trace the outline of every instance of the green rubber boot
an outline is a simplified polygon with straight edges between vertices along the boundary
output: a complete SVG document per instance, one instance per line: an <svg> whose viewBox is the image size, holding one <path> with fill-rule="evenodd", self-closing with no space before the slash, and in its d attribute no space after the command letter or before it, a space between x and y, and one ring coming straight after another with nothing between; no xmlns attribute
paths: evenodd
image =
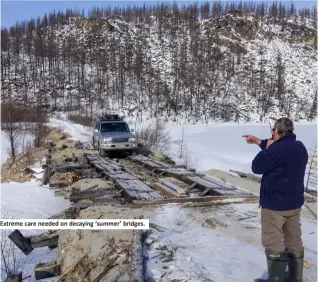
<svg viewBox="0 0 318 282"><path fill-rule="evenodd" d="M303 280L303 273L304 255L304 251L297 253L288 253L288 275L286 280L284 281L287 282L302 282Z"/></svg>
<svg viewBox="0 0 318 282"><path fill-rule="evenodd" d="M284 252L279 254L268 251L266 251L267 264L268 268L268 278L266 279L261 279L259 278L254 280L254 282L284 282L285 280L285 275L287 263L287 254Z"/></svg>

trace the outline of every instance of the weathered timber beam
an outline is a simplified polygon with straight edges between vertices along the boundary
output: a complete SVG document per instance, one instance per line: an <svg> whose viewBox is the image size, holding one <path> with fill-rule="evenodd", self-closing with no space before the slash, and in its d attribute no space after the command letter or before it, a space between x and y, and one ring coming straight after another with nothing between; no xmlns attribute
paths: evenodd
<svg viewBox="0 0 318 282"><path fill-rule="evenodd" d="M109 199L98 199L93 201L87 202L82 202L72 203L71 205L72 207L76 207L82 209L95 206L105 206L109 205L114 206L119 206L125 203L124 199L118 199L118 200L111 198L107 198Z"/></svg>
<svg viewBox="0 0 318 282"><path fill-rule="evenodd" d="M143 247L143 240L144 236L143 230L133 230L133 236L131 248L131 273L130 282L143 282L145 281L144 276L144 268Z"/></svg>
<svg viewBox="0 0 318 282"><path fill-rule="evenodd" d="M168 186L163 183L155 182L152 185L152 186L155 190L159 192L163 195L170 198L176 198L174 197L180 198L178 197L183 197L185 196L175 191Z"/></svg>
<svg viewBox="0 0 318 282"><path fill-rule="evenodd" d="M90 199L102 196L107 196L112 197L110 196L114 196L117 194L111 193L109 188L96 188L93 190L77 192L74 192L70 194L70 201L73 202L77 202L84 199Z"/></svg>
<svg viewBox="0 0 318 282"><path fill-rule="evenodd" d="M51 262L47 263L42 263L35 265L34 269L35 279L37 280L55 277L60 275L61 273L61 265L56 263L57 262Z"/></svg>
<svg viewBox="0 0 318 282"><path fill-rule="evenodd" d="M58 240L59 236L56 231L53 232L45 232L41 234L33 236L25 237L29 240L30 240L31 247L34 249L35 248L47 247L54 248L58 245Z"/></svg>
<svg viewBox="0 0 318 282"><path fill-rule="evenodd" d="M45 168L44 171L42 179L42 185L46 185L48 183L49 179L52 174L52 168L49 166Z"/></svg>
<svg viewBox="0 0 318 282"><path fill-rule="evenodd" d="M79 208L80 209L85 209L91 207L100 207L105 206L120 207L125 204L123 203L118 203L110 202L106 203L106 202L103 203L99 202L93 202L89 203L73 203L72 206L75 206Z"/></svg>
<svg viewBox="0 0 318 282"><path fill-rule="evenodd" d="M70 164L58 166L52 166L53 170L56 172L71 172L81 169L88 168L88 166L83 164L75 163L74 164Z"/></svg>
<svg viewBox="0 0 318 282"><path fill-rule="evenodd" d="M174 198L159 200L133 200L132 203L134 207L137 207L151 205L159 205L173 203L178 203L199 202L209 202L227 200L242 199L246 201L248 201L255 202L259 200L259 196L207 196L203 197L196 197L178 198ZM227 203L231 203L230 201Z"/></svg>
<svg viewBox="0 0 318 282"><path fill-rule="evenodd" d="M33 250L32 246L31 245L31 240L28 238L23 236L21 232L18 230L14 230L8 237L25 255L29 255Z"/></svg>
<svg viewBox="0 0 318 282"><path fill-rule="evenodd" d="M249 173L246 173L234 170L229 170L230 172L235 173L241 177L242 178L246 178L254 181L261 182L262 177Z"/></svg>
<svg viewBox="0 0 318 282"><path fill-rule="evenodd" d="M25 255L29 255L33 250L35 248L45 247L49 247L51 249L56 248L58 243L58 235L54 232L46 232L39 235L31 236L23 236L21 232L18 230L14 230L8 237Z"/></svg>
<svg viewBox="0 0 318 282"><path fill-rule="evenodd" d="M55 189L58 188L62 188L70 186L73 183L66 181L59 181L61 182L57 182L51 183L49 184L49 188Z"/></svg>

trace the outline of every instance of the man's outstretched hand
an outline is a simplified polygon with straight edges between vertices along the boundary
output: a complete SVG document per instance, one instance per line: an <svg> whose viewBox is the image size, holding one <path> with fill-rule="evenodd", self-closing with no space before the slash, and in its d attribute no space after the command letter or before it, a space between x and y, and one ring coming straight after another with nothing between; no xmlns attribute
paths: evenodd
<svg viewBox="0 0 318 282"><path fill-rule="evenodd" d="M258 138L252 135L249 134L241 136L245 138L247 143L250 144L254 144L259 145L261 143L261 139Z"/></svg>

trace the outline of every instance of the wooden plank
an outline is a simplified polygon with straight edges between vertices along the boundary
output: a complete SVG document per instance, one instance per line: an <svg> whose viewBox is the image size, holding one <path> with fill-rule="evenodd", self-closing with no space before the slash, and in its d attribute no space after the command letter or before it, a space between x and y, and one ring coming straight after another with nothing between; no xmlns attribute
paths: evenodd
<svg viewBox="0 0 318 282"><path fill-rule="evenodd" d="M216 188L218 189L213 189L215 193L216 192L220 194L225 196L227 195L231 196L229 195L253 195L253 194L246 191L244 191L240 189L233 189L233 190L225 188Z"/></svg>
<svg viewBox="0 0 318 282"><path fill-rule="evenodd" d="M197 184L198 183L192 183L188 189L186 189L186 192L190 192L189 191L196 188Z"/></svg>
<svg viewBox="0 0 318 282"><path fill-rule="evenodd" d="M68 163L67 165L53 166L52 167L55 173L56 172L71 172L81 169L85 168L85 165L78 163Z"/></svg>
<svg viewBox="0 0 318 282"><path fill-rule="evenodd" d="M61 180L58 182L49 183L49 187L52 188L60 188L67 187L71 185L72 185L72 183L65 180Z"/></svg>
<svg viewBox="0 0 318 282"><path fill-rule="evenodd" d="M161 165L157 164L150 159L146 157L142 158L141 155L137 155L139 156L131 156L130 159L142 165L143 165L149 169L159 168L163 167Z"/></svg>
<svg viewBox="0 0 318 282"><path fill-rule="evenodd" d="M190 176L185 179L189 182L191 182L191 184L196 183L198 187L200 186L205 188L203 189L210 188L220 188L225 187L221 185L205 179L199 176Z"/></svg>
<svg viewBox="0 0 318 282"><path fill-rule="evenodd" d="M44 171L42 179L42 185L46 185L49 181L50 177L52 174L52 168L53 167L49 166L45 168Z"/></svg>
<svg viewBox="0 0 318 282"><path fill-rule="evenodd" d="M110 176L108 177L116 181L117 180L138 180L138 178L137 177L124 172L120 172L122 173L112 174L107 175Z"/></svg>
<svg viewBox="0 0 318 282"><path fill-rule="evenodd" d="M125 202L120 200L121 201L117 201L113 199L110 201L98 201L96 202L94 201L82 203L83 202L72 203L71 206L74 207L81 209L85 209L89 207L107 206L120 206L124 204L125 204Z"/></svg>
<svg viewBox="0 0 318 282"><path fill-rule="evenodd" d="M59 236L56 231L52 232L45 232L39 235L24 237L29 240L30 240L31 247L34 249L35 248L48 247L53 248L57 246Z"/></svg>
<svg viewBox="0 0 318 282"><path fill-rule="evenodd" d="M114 193L111 193L109 188L96 188L93 190L77 192L74 192L70 194L70 201L72 202L76 202L85 199L90 199L106 195L112 194Z"/></svg>
<svg viewBox="0 0 318 282"><path fill-rule="evenodd" d="M25 255L29 255L33 250L32 246L31 245L31 241L30 239L23 236L19 230L14 230L8 237Z"/></svg>
<svg viewBox="0 0 318 282"><path fill-rule="evenodd" d="M201 196L204 196L210 192L211 189L212 191L212 188L210 187L208 188L206 188L201 194Z"/></svg>
<svg viewBox="0 0 318 282"><path fill-rule="evenodd" d="M144 237L143 230L133 230L133 237L131 247L131 269L130 282L143 282L145 281L144 274L144 267L143 246L143 241Z"/></svg>
<svg viewBox="0 0 318 282"><path fill-rule="evenodd" d="M200 174L200 177L205 180L209 182L214 183L221 186L222 187L232 189L238 189L232 185L225 183L221 181L205 175L204 174Z"/></svg>
<svg viewBox="0 0 318 282"><path fill-rule="evenodd" d="M156 164L162 167L166 168L170 168L172 167L171 165L155 159L154 158L150 158L151 161Z"/></svg>
<svg viewBox="0 0 318 282"><path fill-rule="evenodd" d="M61 273L61 265L56 263L48 262L50 263L40 263L36 265L35 265L34 269L35 279L37 280L55 277L60 275Z"/></svg>
<svg viewBox="0 0 318 282"><path fill-rule="evenodd" d="M139 180L138 179L134 180L123 180L119 179L115 181L119 187L124 190L123 194L125 198L126 199L130 202L135 199L163 199L164 197L155 191L154 191L148 186Z"/></svg>
<svg viewBox="0 0 318 282"><path fill-rule="evenodd" d="M172 177L177 179L183 181L183 177L188 176L195 176L195 172L194 174L192 171L185 169L175 169L171 168L173 169L158 169L157 172L160 176L162 176L164 175L168 177Z"/></svg>
<svg viewBox="0 0 318 282"><path fill-rule="evenodd" d="M235 173L241 177L242 178L246 178L257 182L261 182L262 177L255 175L251 173L246 173L234 170L228 170L231 172Z"/></svg>
<svg viewBox="0 0 318 282"><path fill-rule="evenodd" d="M174 183L173 183L167 179L163 178L162 178L157 181L161 183L162 183L166 186L173 190L174 191L178 194L186 194L184 189L176 184ZM181 192L182 191L184 192Z"/></svg>
<svg viewBox="0 0 318 282"><path fill-rule="evenodd" d="M174 198L159 200L144 201L134 200L132 202L133 206L139 207L140 206L153 205L157 205L173 203L178 203L199 202L209 202L227 200L241 199L249 201L258 201L260 197L256 196L206 196L204 197L196 197L178 198ZM231 203L230 201L227 203Z"/></svg>
<svg viewBox="0 0 318 282"><path fill-rule="evenodd" d="M163 195L169 198L182 197L183 197L182 195L178 193L174 190L162 183L158 182L154 182L152 187Z"/></svg>
<svg viewBox="0 0 318 282"><path fill-rule="evenodd" d="M5 281L6 282L21 282L23 281L22 276L22 272L17 272L13 271L8 273L6 278Z"/></svg>
<svg viewBox="0 0 318 282"><path fill-rule="evenodd" d="M129 180L126 182L130 184L129 185L134 189L137 189L144 192L152 192L153 190L153 189L138 179L134 180Z"/></svg>

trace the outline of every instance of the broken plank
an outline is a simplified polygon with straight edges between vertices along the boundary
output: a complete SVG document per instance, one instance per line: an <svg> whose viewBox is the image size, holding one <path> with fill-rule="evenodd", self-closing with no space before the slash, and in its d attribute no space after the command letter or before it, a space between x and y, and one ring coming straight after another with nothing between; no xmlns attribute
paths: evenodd
<svg viewBox="0 0 318 282"><path fill-rule="evenodd" d="M186 189L186 192L190 192L189 191L196 188L197 184L198 183L192 183L189 188Z"/></svg>
<svg viewBox="0 0 318 282"><path fill-rule="evenodd" d="M57 262L51 262L47 263L42 263L35 265L34 269L35 279L37 280L55 277L60 275L61 273L61 265L56 263Z"/></svg>
<svg viewBox="0 0 318 282"><path fill-rule="evenodd" d="M8 237L25 255L29 255L33 250L33 249L31 246L31 240L28 238L24 237L20 231L18 230L14 230Z"/></svg>
<svg viewBox="0 0 318 282"><path fill-rule="evenodd" d="M201 196L204 196L209 193L212 188L210 187L208 188L206 188L201 194Z"/></svg>
<svg viewBox="0 0 318 282"><path fill-rule="evenodd" d="M186 194L186 192L183 188L172 182L167 179L163 178L162 178L157 181L163 184L168 187L174 191L178 194Z"/></svg>
<svg viewBox="0 0 318 282"><path fill-rule="evenodd" d="M133 206L137 206L137 207L141 206L152 205L157 205L173 203L178 203L199 202L204 202L217 201L228 200L241 199L249 201L258 201L260 197L256 196L207 196L203 197L196 197L178 198L174 198L159 200L154 200L148 201L142 200L144 201L133 200L132 202Z"/></svg>
<svg viewBox="0 0 318 282"><path fill-rule="evenodd" d="M143 247L143 243L144 235L143 230L133 230L133 237L131 247L131 275L130 282L143 282L145 281L144 276L144 266Z"/></svg>
<svg viewBox="0 0 318 282"><path fill-rule="evenodd" d="M152 186L152 187L163 195L169 198L182 197L182 195L177 192L169 187L162 183L156 182L154 182Z"/></svg>

